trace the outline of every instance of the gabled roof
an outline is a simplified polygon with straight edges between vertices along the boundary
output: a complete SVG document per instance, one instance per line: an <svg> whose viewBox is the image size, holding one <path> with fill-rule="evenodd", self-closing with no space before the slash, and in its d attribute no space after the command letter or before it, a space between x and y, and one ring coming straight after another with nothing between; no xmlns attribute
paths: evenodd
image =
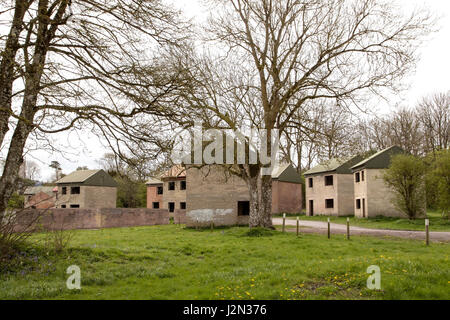
<svg viewBox="0 0 450 320"><path fill-rule="evenodd" d="M175 165L170 169L162 174L160 178L162 181L162 179L179 178L185 178L186 176L186 170L184 166L180 165Z"/></svg>
<svg viewBox="0 0 450 320"><path fill-rule="evenodd" d="M390 165L392 156L406 152L403 149L397 146L394 146L389 148L385 149L358 163L351 168L354 171L365 169L387 169Z"/></svg>
<svg viewBox="0 0 450 320"><path fill-rule="evenodd" d="M352 174L351 167L362 160L364 158L361 156L356 156L351 158L333 159L326 161L315 167L307 171L304 175L306 176L323 174L324 173L329 173L334 172L338 174Z"/></svg>
<svg viewBox="0 0 450 320"><path fill-rule="evenodd" d="M151 178L145 183L148 185L158 185L163 184L163 181L160 180L155 178Z"/></svg>
<svg viewBox="0 0 450 320"><path fill-rule="evenodd" d="M286 182L300 184L302 183L301 175L296 171L292 165L288 164L284 164L282 165L276 166L272 172L272 179L275 180L282 182Z"/></svg>
<svg viewBox="0 0 450 320"><path fill-rule="evenodd" d="M107 173L103 170L80 170L72 173L57 181L56 183L57 185L72 184L78 184L86 186L98 186L113 187L117 187L116 181Z"/></svg>
<svg viewBox="0 0 450 320"><path fill-rule="evenodd" d="M47 194L52 195L55 187L53 186L36 186L32 187L29 187L25 189L24 195L35 195L42 192Z"/></svg>

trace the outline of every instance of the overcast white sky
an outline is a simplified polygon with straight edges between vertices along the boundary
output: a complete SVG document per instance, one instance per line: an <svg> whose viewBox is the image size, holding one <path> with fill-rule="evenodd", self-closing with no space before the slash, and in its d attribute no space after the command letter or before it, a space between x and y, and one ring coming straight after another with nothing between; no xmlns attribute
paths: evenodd
<svg viewBox="0 0 450 320"><path fill-rule="evenodd" d="M416 6L422 7L427 6L438 15L442 17L440 23L441 28L439 32L433 35L420 51L421 53L421 59L418 65L417 72L409 77L408 82L411 88L405 92L398 98L402 101L402 105L414 105L422 96L437 92L450 90L449 76L450 72L450 0L398 0L406 12L411 11ZM79 144L73 135L69 138L68 133L58 136L59 141L66 144L71 140L71 146L75 148L74 154L69 155L65 158L59 154L51 154L36 151L30 154L29 159L35 161L38 159L41 166L41 180L49 180L53 172L47 165L53 160L58 160L61 164L64 173L69 173L74 170L79 166L88 166L91 170L99 167L98 161L108 150L102 147L97 137L89 134L84 134L79 138L84 142ZM185 12L186 16L201 20L205 18L205 13L202 9L201 4L201 0L171 0L175 5ZM393 101L389 104L383 103L378 106L381 112L386 112L395 105L398 101Z"/></svg>

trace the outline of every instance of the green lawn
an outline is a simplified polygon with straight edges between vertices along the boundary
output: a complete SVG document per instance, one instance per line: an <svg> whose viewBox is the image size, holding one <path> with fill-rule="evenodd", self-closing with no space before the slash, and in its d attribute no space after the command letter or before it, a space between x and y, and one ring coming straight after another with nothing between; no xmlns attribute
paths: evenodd
<svg viewBox="0 0 450 320"><path fill-rule="evenodd" d="M214 231L185 229L177 225L102 230L94 231L76 231L71 247L62 255L55 255L37 246L22 259L22 265L11 271L2 270L0 277L0 299L450 299L450 244L436 244L426 247L422 241L392 240L356 236L350 241L336 235L331 241L320 235L303 235L299 238L289 233L285 234L275 231L264 231L261 236L250 236L247 228L218 229ZM366 288L367 268L372 265L380 265L382 276L382 291L371 291ZM81 292L67 291L65 284L67 278L66 269L73 264L81 268ZM33 239L40 239L44 235L38 235Z"/></svg>
<svg viewBox="0 0 450 320"><path fill-rule="evenodd" d="M360 218L350 217L351 225L360 227L376 229L402 230L421 231L425 231L425 219L418 219L414 220L393 218L382 217L366 219ZM429 212L428 217L430 220L430 231L450 231L450 220L442 218L441 214L436 212ZM345 217L338 217L318 216L310 217L303 214L299 216L302 220L315 221L326 221L329 217L332 223L342 224L346 224L347 218ZM296 219L296 215L288 215L287 219ZM281 217L280 215L276 217Z"/></svg>

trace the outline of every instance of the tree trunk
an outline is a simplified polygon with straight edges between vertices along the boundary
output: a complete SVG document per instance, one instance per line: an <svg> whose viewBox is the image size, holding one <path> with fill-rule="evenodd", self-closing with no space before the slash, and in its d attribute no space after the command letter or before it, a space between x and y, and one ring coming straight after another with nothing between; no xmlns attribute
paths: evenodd
<svg viewBox="0 0 450 320"><path fill-rule="evenodd" d="M260 210L260 225L265 228L273 228L272 219L272 178L269 174L264 176L260 177L260 186L261 190L260 193L261 197Z"/></svg>
<svg viewBox="0 0 450 320"><path fill-rule="evenodd" d="M255 165L248 166L247 174L245 177L249 190L250 202L250 213L249 224L250 228L273 228L272 219L272 180L271 176L261 176L261 168Z"/></svg>
<svg viewBox="0 0 450 320"><path fill-rule="evenodd" d="M16 1L14 16L8 37L3 51L1 56L0 69L0 148L2 145L6 134L9 130L9 119L12 111L11 108L11 102L12 90L14 79L14 72L15 60L19 46L18 47L20 33L23 31L23 21L24 15L29 5L28 1Z"/></svg>

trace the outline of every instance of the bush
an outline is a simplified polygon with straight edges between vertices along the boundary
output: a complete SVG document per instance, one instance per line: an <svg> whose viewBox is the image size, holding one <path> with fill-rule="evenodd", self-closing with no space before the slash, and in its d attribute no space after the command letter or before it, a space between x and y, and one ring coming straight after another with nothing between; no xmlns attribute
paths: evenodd
<svg viewBox="0 0 450 320"><path fill-rule="evenodd" d="M443 150L433 155L433 160L430 166L430 170L427 176L427 183L429 183L428 189L432 190L433 195L429 196L434 198L435 206L436 208L442 211L443 217L449 219L450 209L450 150Z"/></svg>
<svg viewBox="0 0 450 320"><path fill-rule="evenodd" d="M385 183L393 190L394 194L393 203L396 208L407 215L412 221L426 212L426 202L425 181L426 167L423 161L420 159L411 155L400 154L393 157L391 162L391 166L387 169L383 176Z"/></svg>

